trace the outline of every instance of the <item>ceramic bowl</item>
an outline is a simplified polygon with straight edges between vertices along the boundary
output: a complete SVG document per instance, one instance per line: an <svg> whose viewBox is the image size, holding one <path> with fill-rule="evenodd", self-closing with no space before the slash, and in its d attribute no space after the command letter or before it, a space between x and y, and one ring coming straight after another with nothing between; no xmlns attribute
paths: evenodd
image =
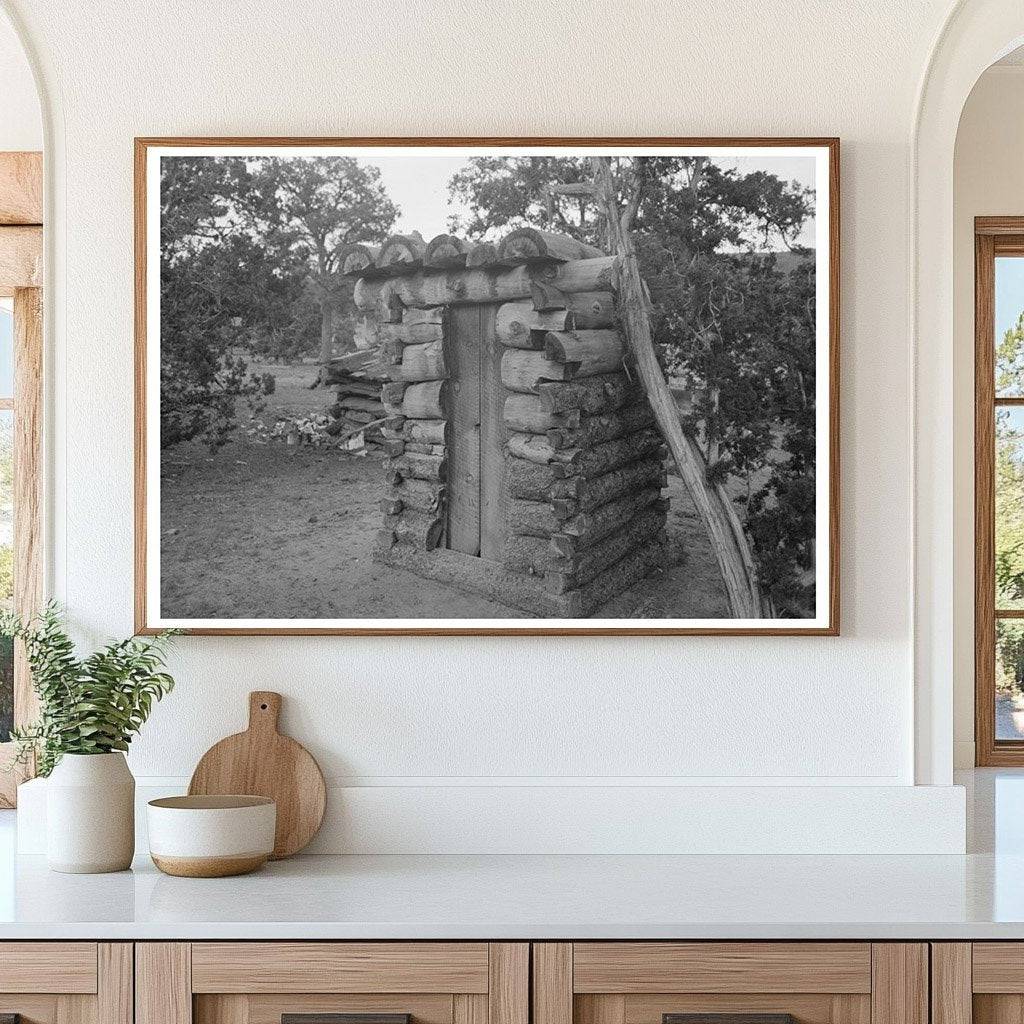
<svg viewBox="0 0 1024 1024"><path fill-rule="evenodd" d="M274 846L276 821L275 801L264 797L240 795L198 795L162 798L150 801L147 810L150 852L154 865L167 874L186 877L221 877L248 873L260 867L270 857Z"/></svg>

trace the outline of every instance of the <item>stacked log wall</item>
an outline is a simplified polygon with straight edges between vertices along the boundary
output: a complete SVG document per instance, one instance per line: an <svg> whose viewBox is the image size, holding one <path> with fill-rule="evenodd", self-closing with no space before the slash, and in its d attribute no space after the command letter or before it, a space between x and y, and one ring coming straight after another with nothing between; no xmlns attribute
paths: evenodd
<svg viewBox="0 0 1024 1024"><path fill-rule="evenodd" d="M539 283L532 289L530 301L509 302L499 308L497 336L506 349L502 357L502 380L509 392L503 415L509 432L507 451L510 500L505 560L507 568L535 576L560 616L586 616L663 564L668 503L661 495L667 481L664 465L666 451L645 394L632 377L625 342L618 328L613 291L568 292Z"/></svg>
<svg viewBox="0 0 1024 1024"><path fill-rule="evenodd" d="M393 417L386 432L388 457L385 464L388 491L382 503L384 522L379 544L385 553L397 544L426 553L444 546L447 519L446 490L448 452L448 375L444 350L445 309L441 306L401 309L398 317L382 324L382 351L390 379L381 390L382 407Z"/></svg>
<svg viewBox="0 0 1024 1024"><path fill-rule="evenodd" d="M391 239L375 253L359 248L351 258L357 306L376 318L389 378L379 396L386 416L387 484L380 548L384 561L470 589L544 617L587 617L663 563L666 517L664 448L644 392L632 374L616 311L617 262L545 232L519 232L506 244L472 246L444 235L421 247L419 239ZM463 304L498 304L494 334L501 349L500 375L505 391L506 458L509 492L504 560L497 564L439 549L446 547L448 449L456 383L450 381L445 348L446 308Z"/></svg>
<svg viewBox="0 0 1024 1024"><path fill-rule="evenodd" d="M327 408L328 421L326 431L328 435L343 440L362 433L364 446L371 450L382 450L385 442L384 433L388 414L381 399L381 387L384 377L377 363L356 360L352 366L347 365L344 358L325 365L323 372L323 384L334 389L334 399Z"/></svg>

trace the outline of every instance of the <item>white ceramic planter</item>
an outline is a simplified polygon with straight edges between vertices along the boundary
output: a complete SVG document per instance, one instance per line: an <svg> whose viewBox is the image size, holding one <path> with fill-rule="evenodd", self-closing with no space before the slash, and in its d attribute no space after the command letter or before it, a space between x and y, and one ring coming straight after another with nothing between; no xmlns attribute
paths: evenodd
<svg viewBox="0 0 1024 1024"><path fill-rule="evenodd" d="M135 781L121 752L92 755L64 755L47 780L47 862L51 870L69 873L100 873L124 870L130 867L134 853L134 803Z"/></svg>

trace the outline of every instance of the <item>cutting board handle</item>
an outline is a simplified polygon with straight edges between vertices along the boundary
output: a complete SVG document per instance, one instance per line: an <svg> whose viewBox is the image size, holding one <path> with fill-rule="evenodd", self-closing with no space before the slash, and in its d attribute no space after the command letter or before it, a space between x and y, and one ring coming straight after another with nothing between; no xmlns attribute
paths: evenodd
<svg viewBox="0 0 1024 1024"><path fill-rule="evenodd" d="M250 732L277 732L282 700L280 693L268 691L254 691L249 694L249 723L248 728Z"/></svg>

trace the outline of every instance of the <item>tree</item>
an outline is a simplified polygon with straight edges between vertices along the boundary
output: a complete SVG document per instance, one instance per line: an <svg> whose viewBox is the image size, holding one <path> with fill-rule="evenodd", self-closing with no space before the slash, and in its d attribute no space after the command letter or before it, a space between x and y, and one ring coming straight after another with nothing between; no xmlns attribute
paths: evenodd
<svg viewBox="0 0 1024 1024"><path fill-rule="evenodd" d="M318 334L320 355L331 355L336 316L351 315L351 286L337 277L337 250L354 236L366 240L381 239L392 227L398 211L385 194L378 170L347 157L196 157L163 158L161 181L161 444L167 446L194 439L214 446L225 442L235 430L240 403L254 411L275 385L272 375L252 371L251 357L291 358L306 353L311 335Z"/></svg>
<svg viewBox="0 0 1024 1024"><path fill-rule="evenodd" d="M568 198L552 196L548 190L551 185L591 185L593 173L584 159L542 156L516 158L484 156L470 159L467 167L453 175L448 184L449 198L468 209L468 214L450 216L449 224L451 232L477 239L498 228L531 226L552 228L592 245L601 245L604 240L600 223L601 213L592 196L582 195Z"/></svg>
<svg viewBox="0 0 1024 1024"><path fill-rule="evenodd" d="M259 301L272 271L252 235L244 229L240 209L254 200L248 168L241 158L182 157L162 160L160 203L161 387L161 446L170 446L195 437L213 446L224 442L235 425L237 404L241 400L253 406L273 383L252 372L243 353L245 337L239 318Z"/></svg>
<svg viewBox="0 0 1024 1024"><path fill-rule="evenodd" d="M1019 607L1024 601L1024 423L1015 409L1003 407L996 410L995 431L995 578L997 607ZM1024 312L1014 326L1005 331L995 353L995 386L997 394L1007 395L1021 394L1024 378Z"/></svg>
<svg viewBox="0 0 1024 1024"><path fill-rule="evenodd" d="M307 279L321 311L320 356L325 363L333 353L335 317L340 305L351 298L351 286L339 279L338 255L342 247L354 241L381 242L392 229L399 213L398 207L388 198L378 169L350 157L330 156L301 158L267 157L258 159L254 173L256 184L261 193L271 244L306 259L308 269Z"/></svg>
<svg viewBox="0 0 1024 1024"><path fill-rule="evenodd" d="M754 550L758 581L775 615L809 615L814 594L815 454L815 316L814 260L796 242L812 211L811 198L804 188L759 170L748 174L701 157L655 157L644 160L644 199L637 209L633 230L640 265L652 298L651 328L667 371L676 377L691 398L682 425L706 463L707 480L737 505ZM528 224L560 230L582 240L608 248L607 227L592 197L552 195L552 186L590 181L586 162L575 158L477 158L450 180L449 193L468 213L453 219L453 227L477 238L489 231ZM618 158L609 165L617 204L624 209L633 189L631 160ZM783 254L765 253L767 246Z"/></svg>

